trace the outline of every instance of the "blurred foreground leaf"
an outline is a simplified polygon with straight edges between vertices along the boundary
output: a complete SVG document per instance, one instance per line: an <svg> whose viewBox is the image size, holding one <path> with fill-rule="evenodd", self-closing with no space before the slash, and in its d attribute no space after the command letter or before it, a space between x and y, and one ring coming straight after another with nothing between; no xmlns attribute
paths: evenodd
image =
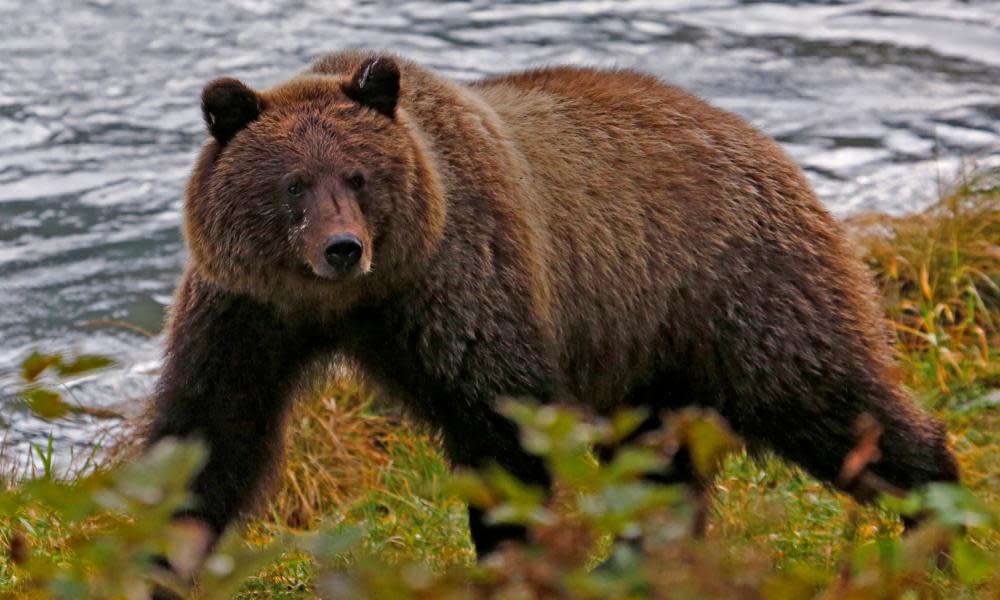
<svg viewBox="0 0 1000 600"><path fill-rule="evenodd" d="M39 387L34 387L20 392L30 409L40 418L47 420L51 420L60 418L71 412L72 408L69 404L62 400L61 395L53 391Z"/></svg>
<svg viewBox="0 0 1000 600"><path fill-rule="evenodd" d="M100 355L86 354L80 354L73 361L67 364L63 362L57 363L57 370L60 376L68 376L80 374L108 367L114 365L115 361L108 357Z"/></svg>
<svg viewBox="0 0 1000 600"><path fill-rule="evenodd" d="M58 354L45 354L35 350L22 363L22 376L25 382L34 382L40 374L51 366L59 364L62 360L62 356Z"/></svg>

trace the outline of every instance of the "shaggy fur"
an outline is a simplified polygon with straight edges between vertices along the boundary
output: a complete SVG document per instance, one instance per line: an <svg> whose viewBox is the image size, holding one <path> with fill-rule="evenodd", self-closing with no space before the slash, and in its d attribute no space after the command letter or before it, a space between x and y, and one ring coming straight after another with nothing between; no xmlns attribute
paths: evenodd
<svg viewBox="0 0 1000 600"><path fill-rule="evenodd" d="M715 408L754 448L770 448L829 482L856 441L852 426L866 412L885 427L874 474L903 489L958 476L942 428L914 405L896 380L889 341L868 278L837 224L818 202L802 173L774 142L739 119L655 78L627 71L547 68L459 85L405 60L346 51L326 57L301 76L267 91L255 92L233 80L218 80L205 89L205 106L211 137L199 156L186 196L186 235L192 257L170 318L165 370L157 389L150 443L165 436L202 436L212 450L206 467L193 484L199 507L189 512L219 532L247 506L278 459L287 400L310 366L341 356L442 433L448 457L458 466L497 462L528 482L548 484L542 462L521 450L514 426L492 408L497 396L531 396L543 402L578 403L603 413L624 405L646 406L654 413L693 404ZM355 272L333 273L322 257L325 239L346 230L363 242L364 252ZM471 535L480 554L520 530L489 527L471 510ZM873 490L851 489L863 499Z"/></svg>

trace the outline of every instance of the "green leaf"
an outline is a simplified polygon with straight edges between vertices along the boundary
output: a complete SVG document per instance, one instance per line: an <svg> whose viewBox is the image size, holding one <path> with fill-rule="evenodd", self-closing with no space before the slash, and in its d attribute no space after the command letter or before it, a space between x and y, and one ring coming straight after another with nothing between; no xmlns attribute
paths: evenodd
<svg viewBox="0 0 1000 600"><path fill-rule="evenodd" d="M613 461L605 469L606 476L613 482L621 482L636 479L650 472L661 470L666 466L666 462L661 455L650 450L632 447L626 447L615 454Z"/></svg>
<svg viewBox="0 0 1000 600"><path fill-rule="evenodd" d="M915 491L902 498L891 494L882 494L879 499L879 503L888 510L907 516L917 516L923 508L924 503L922 495L922 491Z"/></svg>
<svg viewBox="0 0 1000 600"><path fill-rule="evenodd" d="M60 354L45 354L35 350L22 363L22 375L24 380L29 383L34 382L42 372L51 366L61 364L62 358Z"/></svg>
<svg viewBox="0 0 1000 600"><path fill-rule="evenodd" d="M472 471L464 471L458 470L450 476L446 485L448 492L461 498L471 505L482 508L488 507L494 504L496 500L490 487L479 475Z"/></svg>
<svg viewBox="0 0 1000 600"><path fill-rule="evenodd" d="M546 493L542 488L524 483L499 466L491 465L485 469L484 476L489 485L503 498L520 503L539 505L545 503Z"/></svg>
<svg viewBox="0 0 1000 600"><path fill-rule="evenodd" d="M693 464L700 475L705 478L710 478L714 475L722 461L737 445L733 436L715 415L693 415L681 421L681 436L689 450Z"/></svg>
<svg viewBox="0 0 1000 600"><path fill-rule="evenodd" d="M319 560L328 562L340 557L353 549L363 539L365 532L361 526L345 525L334 529L325 529L315 532L308 532L291 538L289 544Z"/></svg>
<svg viewBox="0 0 1000 600"><path fill-rule="evenodd" d="M632 408L618 411L611 419L611 437L610 442L619 442L635 431L644 421L648 416L648 411L640 408Z"/></svg>
<svg viewBox="0 0 1000 600"><path fill-rule="evenodd" d="M67 364L61 362L57 364L57 370L60 376L70 376L108 367L114 365L115 361L105 356L89 354L80 354L71 363Z"/></svg>
<svg viewBox="0 0 1000 600"><path fill-rule="evenodd" d="M993 524L995 520L995 516L989 507L980 499L967 489L957 485L942 483L932 483L927 486L924 493L926 507L933 512L942 524L954 527L967 527L971 528Z"/></svg>
<svg viewBox="0 0 1000 600"><path fill-rule="evenodd" d="M71 406L61 399L60 394L44 388L37 387L20 392L30 408L39 418L47 420L57 419L63 417L72 410Z"/></svg>
<svg viewBox="0 0 1000 600"><path fill-rule="evenodd" d="M995 566L990 556L967 539L960 537L953 539L951 546L951 553L954 566L959 579L965 584L972 585L982 582L991 574Z"/></svg>

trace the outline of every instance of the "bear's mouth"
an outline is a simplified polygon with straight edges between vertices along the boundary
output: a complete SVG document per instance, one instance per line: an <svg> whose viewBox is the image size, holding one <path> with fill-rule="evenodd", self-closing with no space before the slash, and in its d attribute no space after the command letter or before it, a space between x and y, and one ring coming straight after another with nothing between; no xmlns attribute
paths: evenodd
<svg viewBox="0 0 1000 600"><path fill-rule="evenodd" d="M327 274L317 273L315 269L307 262L299 262L292 268L293 272L305 279L312 281L328 283L332 284L346 282L366 273L357 267L343 273L333 273Z"/></svg>

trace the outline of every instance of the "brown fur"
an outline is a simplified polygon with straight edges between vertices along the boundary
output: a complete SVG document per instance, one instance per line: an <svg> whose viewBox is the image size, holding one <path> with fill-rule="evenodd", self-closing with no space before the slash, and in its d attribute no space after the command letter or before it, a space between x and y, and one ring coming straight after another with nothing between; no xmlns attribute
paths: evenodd
<svg viewBox="0 0 1000 600"><path fill-rule="evenodd" d="M629 403L658 411L694 404L716 408L753 447L773 449L829 482L855 441L852 427L859 415L870 413L886 428L874 473L901 488L958 477L942 428L914 405L897 382L889 340L873 299L872 285L839 227L815 197L804 176L775 143L738 118L646 75L575 68L549 68L458 85L403 59L379 58L367 98L363 86L371 55L346 51L326 57L298 78L257 95L259 117L246 97L240 105L250 121L230 139L210 140L198 160L186 198L186 231L192 259L171 321L167 365L157 396L158 421L149 437L202 434L215 453L194 489L209 500L196 512L220 530L246 504L272 460L289 383L313 362L344 356L418 415L442 429L448 455L459 465L496 461L530 482L548 482L540 462L520 450L513 426L491 408L500 395L529 395L544 401L574 402L604 412ZM359 271L344 277L323 270L322 241L336 231L354 232L366 245ZM300 207L277 192L292 172L310 178L310 194ZM518 531L489 529L473 511L471 527L480 552ZM259 410L253 435L217 422ZM396 64L400 74L398 106L390 89ZM348 184L359 173L366 179L362 190ZM210 97L225 98L243 88L228 88ZM223 493L217 481L234 481Z"/></svg>

